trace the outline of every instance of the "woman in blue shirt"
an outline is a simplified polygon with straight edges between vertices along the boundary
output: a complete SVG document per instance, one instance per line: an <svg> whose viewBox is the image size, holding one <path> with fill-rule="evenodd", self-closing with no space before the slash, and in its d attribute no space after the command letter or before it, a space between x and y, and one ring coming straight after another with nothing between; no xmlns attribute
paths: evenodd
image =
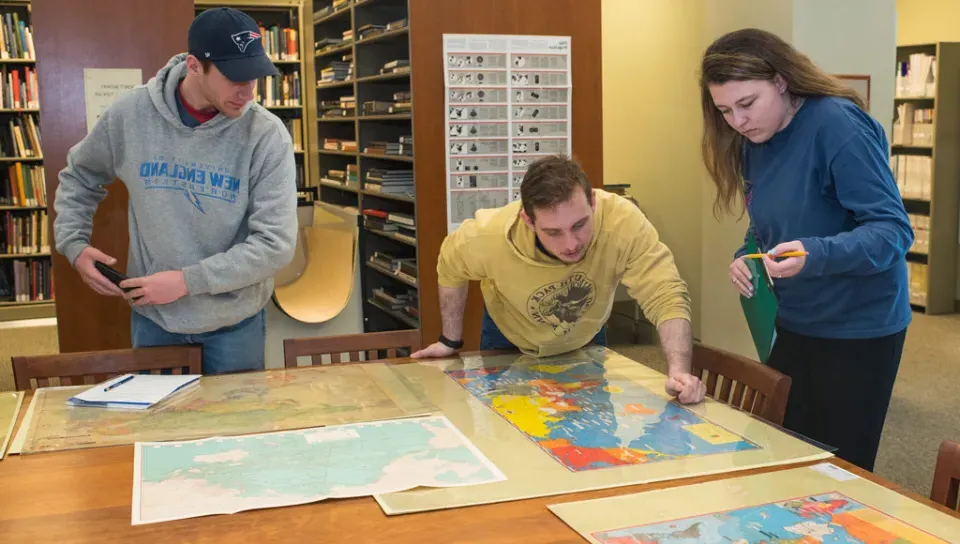
<svg viewBox="0 0 960 544"><path fill-rule="evenodd" d="M837 448L837 456L872 471L911 315L905 257L914 235L890 168L884 129L867 113L860 97L777 36L754 28L723 35L706 50L702 62L701 88L704 121L703 158L716 188L715 215L734 214L734 204L744 203L751 222L747 232L770 257L763 258L779 301L776 341L767 364L793 378L784 427ZM740 248L730 268L730 279L743 296L752 296L751 277ZM776 258L787 251L806 252L805 256Z"/></svg>

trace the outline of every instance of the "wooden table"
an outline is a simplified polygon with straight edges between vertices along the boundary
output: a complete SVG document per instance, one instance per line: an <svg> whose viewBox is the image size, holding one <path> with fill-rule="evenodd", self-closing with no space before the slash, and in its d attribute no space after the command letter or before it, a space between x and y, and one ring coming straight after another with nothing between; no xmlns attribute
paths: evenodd
<svg viewBox="0 0 960 544"><path fill-rule="evenodd" d="M0 542L188 542L415 542L578 543L584 540L546 508L548 504L612 496L679 486L814 464L803 463L620 488L389 517L385 515L372 497L323 501L306 505L268 509L137 526L131 526L133 445L34 454L6 456L0 463ZM831 463L957 518L960 514L835 458ZM27 392L20 414L21 420L33 394Z"/></svg>

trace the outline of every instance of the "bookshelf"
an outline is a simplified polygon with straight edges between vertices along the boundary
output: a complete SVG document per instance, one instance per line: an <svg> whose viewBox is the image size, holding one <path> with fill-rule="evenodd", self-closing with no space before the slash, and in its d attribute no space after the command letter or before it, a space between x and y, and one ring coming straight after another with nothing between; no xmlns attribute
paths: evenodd
<svg viewBox="0 0 960 544"><path fill-rule="evenodd" d="M281 75L277 77L262 78L257 88L255 100L284 121L294 143L294 154L297 166L297 188L304 189L311 186L309 143L309 131L306 126L309 104L305 97L310 89L304 45L305 41L302 1L296 0L259 1L236 0L221 2L197 0L195 10L196 15L212 7L231 7L244 12L257 21L260 26L265 49L276 65Z"/></svg>
<svg viewBox="0 0 960 544"><path fill-rule="evenodd" d="M50 227L47 211L48 204L40 128L40 103L30 2L0 2L0 119L0 321L56 316L50 247Z"/></svg>
<svg viewBox="0 0 960 544"><path fill-rule="evenodd" d="M411 93L410 44L407 0L313 0L313 27L316 97L317 154L315 161L321 201L362 211L359 246L365 332L420 328L413 145L413 106Z"/></svg>
<svg viewBox="0 0 960 544"><path fill-rule="evenodd" d="M914 226L915 242L907 255L911 304L915 311L931 314L953 313L960 295L960 282L958 276L958 225L960 221L960 155L956 152L960 141L960 43L938 43L897 46L898 75L894 96L894 119L891 143L891 167L897 180L905 207ZM925 77L929 71L921 56L934 57L936 77ZM909 68L909 75L903 75L904 62Z"/></svg>

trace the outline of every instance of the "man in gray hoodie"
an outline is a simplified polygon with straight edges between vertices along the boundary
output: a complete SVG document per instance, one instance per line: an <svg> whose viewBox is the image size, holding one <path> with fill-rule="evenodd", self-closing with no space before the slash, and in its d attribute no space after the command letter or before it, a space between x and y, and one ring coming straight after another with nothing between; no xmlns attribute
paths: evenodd
<svg viewBox="0 0 960 544"><path fill-rule="evenodd" d="M56 193L54 234L57 251L67 258L90 287L102 295L123 296L133 305L131 329L134 347L182 344L203 344L203 373L208 374L264 368L264 308L273 293L273 274L292 260L297 233L295 171L292 141L281 120L253 101L258 78L278 73L264 51L256 21L241 12L226 7L206 10L193 21L188 34L188 53L175 56L149 82L120 96L103 114L90 134L70 150ZM129 193L129 222L128 277L118 288L95 268L95 260L112 266L117 260L89 245L94 213L114 178L122 180Z"/></svg>

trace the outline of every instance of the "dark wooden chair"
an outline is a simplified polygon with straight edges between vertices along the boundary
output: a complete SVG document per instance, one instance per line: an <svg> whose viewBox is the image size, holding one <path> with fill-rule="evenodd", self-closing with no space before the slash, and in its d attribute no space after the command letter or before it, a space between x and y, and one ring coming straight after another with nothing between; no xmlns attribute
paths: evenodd
<svg viewBox="0 0 960 544"><path fill-rule="evenodd" d="M943 440L939 449L930 497L932 501L942 504L953 510L958 510L958 490L960 490L960 443L949 440Z"/></svg>
<svg viewBox="0 0 960 544"><path fill-rule="evenodd" d="M421 335L418 329L322 337L298 338L284 340L284 360L286 369L298 367L297 361L299 356L311 356L312 365L321 365L323 356L328 354L331 363L341 363L341 354L347 354L348 362L358 362L362 360L371 361L409 355L421 348ZM409 353L403 354L397 350L408 350Z"/></svg>
<svg viewBox="0 0 960 544"><path fill-rule="evenodd" d="M692 360L693 374L698 377L705 383L708 396L758 416L776 425L782 425L786 409L791 383L791 378L770 367L742 356L698 343L694 343Z"/></svg>
<svg viewBox="0 0 960 544"><path fill-rule="evenodd" d="M129 373L145 373L159 374L163 371L168 371L173 374L202 374L202 346L184 345L129 349L68 353L49 355L12 357L15 385L18 390L26 390L50 386L50 378L59 378L60 385L79 385L100 383L118 375Z"/></svg>

